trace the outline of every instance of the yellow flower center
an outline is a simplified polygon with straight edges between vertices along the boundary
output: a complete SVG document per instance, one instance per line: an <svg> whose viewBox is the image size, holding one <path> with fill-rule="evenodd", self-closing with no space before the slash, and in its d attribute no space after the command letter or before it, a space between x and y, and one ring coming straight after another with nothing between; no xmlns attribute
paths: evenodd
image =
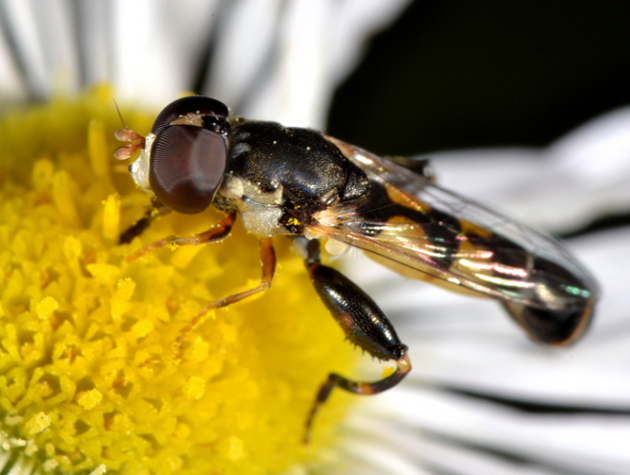
<svg viewBox="0 0 630 475"><path fill-rule="evenodd" d="M270 291L213 313L186 338L180 358L175 358L173 344L183 327L206 303L259 284L260 275L259 242L238 224L225 242L196 247L165 248L129 263L124 258L137 248L169 235L185 236L207 229L222 216L211 210L195 216L173 214L159 219L131 245L117 245L118 234L141 216L149 203L148 196L135 188L125 166L113 161L114 131L120 127L109 89L100 87L73 101L57 100L48 105L6 115L0 125L0 433L0 453L6 465L32 467L43 473L99 473L116 471L127 474L256 474L281 472L317 460L318 448L329 442L348 399L337 393L317 417L311 446L301 444L305 420L317 390L329 371L351 373L353 351L313 290L300 259L290 252L288 239L275 239L279 266ZM155 116L125 112L127 122L140 133L146 132Z"/></svg>

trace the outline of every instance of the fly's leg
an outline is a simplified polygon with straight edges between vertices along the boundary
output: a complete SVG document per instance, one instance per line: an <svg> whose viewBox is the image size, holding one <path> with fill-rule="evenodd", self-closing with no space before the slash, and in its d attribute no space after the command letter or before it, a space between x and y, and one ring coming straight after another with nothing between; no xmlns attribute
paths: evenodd
<svg viewBox="0 0 630 475"><path fill-rule="evenodd" d="M314 419L319 409L328 398L332 390L337 387L356 394L370 395L382 392L398 384L411 369L407 348L399 339L391 323L374 301L355 284L338 271L321 263L320 256L320 244L318 240L308 240L301 238L298 242L306 250L306 263L311 280L320 297L350 341L380 360L393 360L396 364L395 372L383 379L374 382L360 381L353 381L343 376L333 373L329 374L328 379L322 384L306 421L304 442L308 444Z"/></svg>
<svg viewBox="0 0 630 475"><path fill-rule="evenodd" d="M260 246L262 266L262 270L261 283L256 287L240 292L233 294L208 304L192 319L188 323L181 331L175 343L175 348L176 358L180 358L182 344L186 337L205 317L210 310L221 308L237 302L258 293L269 289L275 272L276 262L276 258L272 240L269 236L260 240Z"/></svg>
<svg viewBox="0 0 630 475"><path fill-rule="evenodd" d="M128 244L136 237L142 234L152 223L156 219L169 213L171 210L157 200L153 200L152 207L147 210L142 218L141 218L128 228L119 236L119 244Z"/></svg>
<svg viewBox="0 0 630 475"><path fill-rule="evenodd" d="M211 242L217 242L222 240L229 235L236 218L236 213L232 213L222 219L214 226L208 230L191 236L186 238L184 237L171 236L154 242L140 249L126 257L126 261L130 262L144 255L148 254L166 246L173 244L180 245L199 245Z"/></svg>
<svg viewBox="0 0 630 475"><path fill-rule="evenodd" d="M186 337L205 317L210 310L221 308L244 299L262 291L269 289L275 272L276 260L272 239L267 237L260 240L262 271L261 283L256 287L230 295L207 305L181 330L174 345L176 359L180 357L182 345ZM130 262L142 256L171 244L184 245L198 245L220 241L229 235L236 218L236 213L231 213L207 231L193 235L187 238L172 236L154 242L140 249L126 258Z"/></svg>

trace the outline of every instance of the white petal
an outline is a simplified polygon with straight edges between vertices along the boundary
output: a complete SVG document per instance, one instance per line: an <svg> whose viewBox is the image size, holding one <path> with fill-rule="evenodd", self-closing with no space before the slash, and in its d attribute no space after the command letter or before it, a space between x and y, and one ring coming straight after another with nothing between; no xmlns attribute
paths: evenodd
<svg viewBox="0 0 630 475"><path fill-rule="evenodd" d="M106 82L112 77L111 64L112 51L110 51L112 12L109 4L99 0L84 0L77 3L77 16L80 41L78 45L80 51L81 63L83 67L83 79L85 84L92 84L98 82Z"/></svg>
<svg viewBox="0 0 630 475"><path fill-rule="evenodd" d="M395 427L420 430L436 436L521 458L559 472L625 475L630 465L630 451L625 450L630 439L630 418L621 418L616 416L536 415L512 409L500 408L493 404L439 391L419 388L401 389L383 394L377 402L374 397L366 402L362 411L373 417L396 421ZM462 473L476 473L463 470Z"/></svg>
<svg viewBox="0 0 630 475"><path fill-rule="evenodd" d="M431 473L422 469L414 460L410 460L406 458L397 450L390 450L393 448L379 444L371 443L368 441L348 441L344 448L350 455L355 457L361 463L368 465L375 473L397 475L431 475Z"/></svg>
<svg viewBox="0 0 630 475"><path fill-rule="evenodd" d="M217 98L229 105L239 114L244 114L240 106L253 92L261 75L270 74L273 50L282 4L276 0L246 0L239 2L231 2L217 27L216 43L213 61L210 65L207 83L204 87L204 94Z"/></svg>
<svg viewBox="0 0 630 475"><path fill-rule="evenodd" d="M3 13L8 17L6 23L10 28L9 33L13 39L15 48L19 57L28 85L29 91L33 97L41 99L47 98L53 92L53 75L71 74L62 70L66 65L63 60L68 61L70 55L67 37L60 24L64 18L58 10L64 6L57 1L47 2L35 2L16 0L8 0L4 5ZM61 90L65 92L65 88L61 84ZM69 84L70 90L73 86Z"/></svg>
<svg viewBox="0 0 630 475"><path fill-rule="evenodd" d="M7 32L4 31L2 25L0 25L0 70L3 74L0 74L0 99L4 102L17 102L25 100L28 92L26 87L21 78L21 74L10 47L6 40Z"/></svg>
<svg viewBox="0 0 630 475"><path fill-rule="evenodd" d="M367 439L376 444L395 452L412 463L426 468L432 473L440 474L445 473L457 475L559 475L555 470L546 469L535 463L525 463L516 457L511 457L504 454L499 455L492 447L482 447L478 444L439 435L408 424L394 423L390 420L373 415L369 416L356 414L350 421L348 425L351 431L350 439Z"/></svg>
<svg viewBox="0 0 630 475"><path fill-rule="evenodd" d="M322 106L322 97L329 97L332 93L330 81L326 79L329 75L328 51L331 45L325 33L334 11L332 0L322 0L315 2L308 0L296 0L286 4L286 10L278 27L278 42L277 49L271 59L273 67L257 92L251 98L251 102L243 111L245 116L275 120L291 126L308 126L321 129L324 124L327 102Z"/></svg>
<svg viewBox="0 0 630 475"><path fill-rule="evenodd" d="M161 107L182 92L192 87L192 76L200 59L205 41L209 36L208 25L212 24L211 19L216 6L215 1L181 0L177 2L153 2L149 0L117 0L113 2L112 23L113 58L112 67L112 75L121 101L129 101L143 106Z"/></svg>
<svg viewBox="0 0 630 475"><path fill-rule="evenodd" d="M361 56L368 37L396 17L409 0L386 2L349 0L342 2L327 0L317 1L297 0L283 4L269 0L264 2L248 1L235 4L227 16L211 69L210 83L205 88L209 94L218 96L235 107L238 114L253 118L278 121L287 125L312 127L323 130L334 87L350 72Z"/></svg>

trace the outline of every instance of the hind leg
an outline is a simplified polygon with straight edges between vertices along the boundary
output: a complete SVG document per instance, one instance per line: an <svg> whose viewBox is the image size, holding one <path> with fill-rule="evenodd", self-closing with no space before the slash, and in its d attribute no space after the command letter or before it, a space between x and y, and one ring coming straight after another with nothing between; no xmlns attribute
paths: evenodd
<svg viewBox="0 0 630 475"><path fill-rule="evenodd" d="M306 252L306 263L310 278L318 294L346 335L348 339L372 355L382 360L393 360L396 364L396 370L390 375L378 381L355 381L334 373L329 374L328 379L321 385L306 422L304 442L308 444L315 415L328 398L335 387L357 394L370 395L382 392L398 384L412 368L407 351L407 346L400 341L391 323L373 300L355 284L337 270L322 264L320 258L320 245L318 240L304 240L300 242Z"/></svg>

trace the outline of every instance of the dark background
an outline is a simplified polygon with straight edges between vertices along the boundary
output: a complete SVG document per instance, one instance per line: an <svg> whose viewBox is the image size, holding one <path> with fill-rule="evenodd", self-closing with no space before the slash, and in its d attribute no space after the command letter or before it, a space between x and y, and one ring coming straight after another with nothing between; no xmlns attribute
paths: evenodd
<svg viewBox="0 0 630 475"><path fill-rule="evenodd" d="M329 133L377 153L411 155L446 149L501 145L544 145L592 117L630 102L630 0L573 1L516 1L426 0L414 2L390 28L374 37L367 55L358 68L336 93L329 118Z"/></svg>

